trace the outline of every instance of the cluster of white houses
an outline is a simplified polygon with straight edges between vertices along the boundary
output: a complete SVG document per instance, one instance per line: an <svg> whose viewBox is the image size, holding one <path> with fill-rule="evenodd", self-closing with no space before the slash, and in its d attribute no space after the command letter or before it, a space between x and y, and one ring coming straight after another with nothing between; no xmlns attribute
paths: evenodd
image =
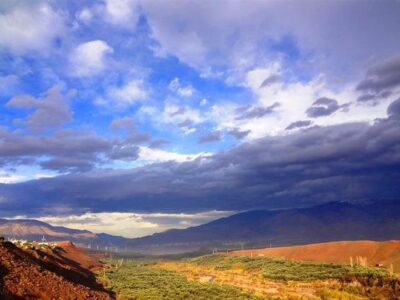
<svg viewBox="0 0 400 300"><path fill-rule="evenodd" d="M41 241L30 241L23 239L18 239L11 237L7 237L7 241L12 243L18 247L22 248L39 249L47 248L56 249L58 246L58 244L54 242L47 242L47 241L43 235L43 237ZM5 237L0 237L0 241L5 241Z"/></svg>

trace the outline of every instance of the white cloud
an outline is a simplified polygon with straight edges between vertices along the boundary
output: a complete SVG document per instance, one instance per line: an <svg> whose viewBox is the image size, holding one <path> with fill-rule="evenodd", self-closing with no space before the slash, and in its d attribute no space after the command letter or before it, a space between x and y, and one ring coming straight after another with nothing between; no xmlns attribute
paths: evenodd
<svg viewBox="0 0 400 300"><path fill-rule="evenodd" d="M168 99L164 102L164 106L162 109L152 106L142 107L139 113L140 117L150 117L153 124L161 128L165 128L165 125L172 125L179 128L186 134L192 133L196 131L195 125L197 125L205 121L206 121L206 117L198 110L187 105L181 105L177 103L174 99Z"/></svg>
<svg viewBox="0 0 400 300"><path fill-rule="evenodd" d="M77 20L85 24L87 24L91 22L94 16L93 11L88 8L83 8L81 11L77 12L76 17Z"/></svg>
<svg viewBox="0 0 400 300"><path fill-rule="evenodd" d="M275 112L258 119L252 119L242 120L241 129L248 130L252 130L249 137L259 137L265 135L271 135L282 134L288 125L296 121L307 119L305 112L317 98L325 96L327 91L323 79L318 77L309 82L299 82L289 83L279 82L263 87L262 84L264 80L272 76L279 71L279 67L275 64L269 68L262 68L253 70L247 73L247 84L257 98L257 104L266 107L270 106L277 102L280 105Z"/></svg>
<svg viewBox="0 0 400 300"><path fill-rule="evenodd" d="M158 2L144 1L142 5L155 38L159 41L160 46L154 50L160 56L173 55L183 62L201 71L203 75L210 76L219 75L224 72L226 67L232 69L245 69L264 56L266 50L258 51L258 42L264 39L267 35L276 36L273 30L271 34L269 23L274 19L269 15L270 5L265 1L249 3L242 1L217 1L211 2L207 1L189 2Z"/></svg>
<svg viewBox="0 0 400 300"><path fill-rule="evenodd" d="M101 40L95 40L89 42L83 43L77 46L72 52L70 56L71 72L72 76L83 77L89 77L94 76L106 70L107 66L107 54L113 53L113 49L105 42Z"/></svg>
<svg viewBox="0 0 400 300"><path fill-rule="evenodd" d="M213 153L204 152L192 154L185 154L174 152L157 149L154 149L142 146L141 148L140 146L139 160L150 162L159 162L172 161L181 162L190 161L196 159L200 157L204 157L211 156Z"/></svg>
<svg viewBox="0 0 400 300"><path fill-rule="evenodd" d="M376 106L361 104L357 101L359 95L355 90L355 83L351 82L339 89L332 90L323 75L319 76L308 82L302 82L286 83L278 82L274 84L263 87L259 84L266 78L265 70L261 69L256 69L248 73L247 80L248 85L256 96L259 104L267 106L277 101L280 105L276 114L269 115L264 118L262 124L266 129L266 134L280 134L284 133L284 129L291 123L296 121L308 119L306 111L318 98L327 97L336 100L339 106L346 105L347 109L339 109L331 115L318 118L313 120L314 125L324 126L352 122L372 122L374 119L386 117L386 112L387 106L398 96L394 95L383 100ZM253 120L253 124L255 131L261 133L261 129Z"/></svg>
<svg viewBox="0 0 400 300"><path fill-rule="evenodd" d="M140 10L139 1L133 0L106 0L105 3L104 19L108 22L113 23L111 24L122 26L126 28L135 29L140 16Z"/></svg>
<svg viewBox="0 0 400 300"><path fill-rule="evenodd" d="M158 228L158 224L143 220L142 216L132 213L121 212L97 213L89 213L91 212L81 215L59 216L51 216L38 218L38 220L58 226L63 226L74 229L85 229L97 233L106 233L129 237L133 237L156 231Z"/></svg>
<svg viewBox="0 0 400 300"><path fill-rule="evenodd" d="M155 49L159 55L171 55L206 74L233 73L243 74L250 69L261 66L272 59L276 59L276 52L286 49L271 50L267 47L272 40L278 42L283 38L291 37L301 52L305 54L313 53L312 67L318 66L340 75L339 81L350 74L356 74L370 58L381 59L392 55L398 51L398 47L400 20L398 16L400 7L397 1L387 1L383 6L381 2L359 1L255 1L250 2L243 0L235 1L221 0L218 1L143 1L142 5L155 39L160 43L159 48Z"/></svg>
<svg viewBox="0 0 400 300"><path fill-rule="evenodd" d="M135 104L141 102L148 100L148 91L144 84L143 80L135 79L131 79L121 86L111 86L108 88L104 97L100 97L96 100L97 104L104 105L110 105L116 108L124 108Z"/></svg>
<svg viewBox="0 0 400 300"><path fill-rule="evenodd" d="M55 173L49 174L51 173L38 173L34 175L34 177L35 179L50 178L58 176L60 174Z"/></svg>
<svg viewBox="0 0 400 300"><path fill-rule="evenodd" d="M0 172L0 184L10 184L24 181L26 178L25 176L14 174L9 174L4 172Z"/></svg>
<svg viewBox="0 0 400 300"><path fill-rule="evenodd" d="M63 226L75 229L85 229L97 233L106 233L128 237L137 237L167 230L173 228L183 228L204 223L233 214L235 212L227 211L207 211L209 212L191 213L150 213L118 212L109 212L93 213L89 212L81 215L57 216L49 216L38 218L38 220L49 223L55 226Z"/></svg>
<svg viewBox="0 0 400 300"><path fill-rule="evenodd" d="M361 104L357 101L358 95L355 89L355 83L350 82L345 86L340 89L331 90L323 76L318 76L311 80L306 82L286 82L278 80L271 80L271 82L263 85L266 79L273 78L272 76L279 78L282 72L281 64L275 63L270 66L263 68L257 68L247 72L245 85L254 93L255 100L251 105L265 108L269 107L275 103L280 103L272 112L260 117L246 118L237 118L238 112L243 106L236 103L226 102L213 105L207 117L208 120L216 122L218 130L226 130L238 128L243 131L251 130L250 134L245 138L250 139L259 138L268 135L279 135L289 133L285 130L290 124L299 121L310 120L306 113L307 109L319 98L326 97L336 100L339 106L347 108L345 109L339 109L330 115L311 120L313 125L325 126L350 122L372 122L375 118L385 118L387 108L390 103L395 100L398 95L394 94L386 99L383 99L379 104L374 106Z"/></svg>
<svg viewBox="0 0 400 300"><path fill-rule="evenodd" d="M144 90L143 86L143 82L138 80L131 80L125 85L119 88L112 88L109 92L111 97L115 98L119 101L127 104L131 104L137 101L141 101L146 99L148 93Z"/></svg>
<svg viewBox="0 0 400 300"><path fill-rule="evenodd" d="M16 54L24 54L33 50L42 51L45 53L52 47L55 39L64 35L66 31L63 14L53 10L49 5L44 4L30 5L13 7L12 9L4 14L0 14L0 49L5 48Z"/></svg>
<svg viewBox="0 0 400 300"><path fill-rule="evenodd" d="M164 108L163 115L163 120L167 123L176 124L183 121L188 120L192 121L195 124L201 123L205 120L200 111L197 110L188 106L180 106L176 104L171 101L166 101Z"/></svg>
<svg viewBox="0 0 400 300"><path fill-rule="evenodd" d="M179 78L174 78L169 84L169 89L177 94L178 96L183 97L190 97L195 93L195 89L190 85L182 85L180 82Z"/></svg>
<svg viewBox="0 0 400 300"><path fill-rule="evenodd" d="M200 105L202 106L206 106L208 104L208 100L205 98L204 98L200 101Z"/></svg>

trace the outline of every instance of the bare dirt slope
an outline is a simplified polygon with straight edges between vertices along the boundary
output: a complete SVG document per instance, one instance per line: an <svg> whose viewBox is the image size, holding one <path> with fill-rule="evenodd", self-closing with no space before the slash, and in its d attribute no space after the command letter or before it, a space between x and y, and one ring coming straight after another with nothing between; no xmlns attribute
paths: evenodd
<svg viewBox="0 0 400 300"><path fill-rule="evenodd" d="M93 273L86 267L92 264L91 258L87 257L71 244L66 244L66 249L50 250L41 251L37 250L23 250L8 242L0 242L0 299L95 299L113 299L113 295L106 291L96 280ZM78 257L77 261L72 258Z"/></svg>
<svg viewBox="0 0 400 300"><path fill-rule="evenodd" d="M321 243L298 246L283 247L259 249L235 251L231 253L234 255L262 255L276 257L280 257L288 259L310 261L324 262L341 263L350 264L350 257L352 257L355 263L357 256L366 257L369 265L382 264L387 267L393 264L394 270L396 272L400 272L400 241L385 241L381 242L371 241L340 241L338 242L333 242Z"/></svg>
<svg viewBox="0 0 400 300"><path fill-rule="evenodd" d="M62 242L57 242L57 245L61 247L61 256L64 258L72 260L79 263L81 267L92 270L93 269L97 269L102 267L102 265L97 259L92 256L88 255L84 250L75 246L72 242L68 241L64 241Z"/></svg>

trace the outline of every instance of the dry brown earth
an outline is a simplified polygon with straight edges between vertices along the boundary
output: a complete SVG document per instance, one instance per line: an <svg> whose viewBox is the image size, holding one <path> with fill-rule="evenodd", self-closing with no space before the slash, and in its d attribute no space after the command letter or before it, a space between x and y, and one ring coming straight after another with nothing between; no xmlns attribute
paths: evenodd
<svg viewBox="0 0 400 300"><path fill-rule="evenodd" d="M385 241L381 242L373 241L340 241L338 242L331 242L305 245L301 246L282 247L235 251L231 252L232 255L250 255L257 256L262 255L274 257L279 257L287 259L308 261L325 262L340 263L349 264L351 256L355 264L358 257L367 258L368 265L374 265L381 264L388 268L392 264L395 272L400 272L400 241Z"/></svg>
<svg viewBox="0 0 400 300"><path fill-rule="evenodd" d="M74 299L78 300L82 299L94 299L105 300L114 299L114 296L108 292L97 282L89 267L99 267L99 263L74 246L72 243L66 242L60 244L64 248L53 250L23 250L8 242L0 242L0 299L42 299L46 300L55 299Z"/></svg>

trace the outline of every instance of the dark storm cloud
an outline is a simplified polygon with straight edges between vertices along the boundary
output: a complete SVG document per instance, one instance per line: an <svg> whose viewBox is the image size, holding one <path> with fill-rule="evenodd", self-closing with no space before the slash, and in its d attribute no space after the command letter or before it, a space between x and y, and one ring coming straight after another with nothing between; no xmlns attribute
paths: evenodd
<svg viewBox="0 0 400 300"><path fill-rule="evenodd" d="M205 143L216 142L221 140L221 132L219 131L214 131L207 134L203 135L199 137L198 142L200 144Z"/></svg>
<svg viewBox="0 0 400 300"><path fill-rule="evenodd" d="M340 108L337 101L333 99L332 99L324 97L318 99L313 103L311 107L307 109L306 113L308 117L315 118L321 117L324 116L328 116L332 114Z"/></svg>
<svg viewBox="0 0 400 300"><path fill-rule="evenodd" d="M280 106L280 104L279 103L275 103L270 106L266 107L258 106L252 106L245 108L243 113L243 108L238 109L237 112L239 114L236 118L236 120L259 118L263 117L266 115L273 113L276 108Z"/></svg>
<svg viewBox="0 0 400 300"><path fill-rule="evenodd" d="M357 85L356 90L357 90L363 93L359 96L358 101L367 103L376 104L382 99L384 99L392 95L393 91L400 88L400 55L399 55L381 64L373 67L368 70L364 79Z"/></svg>
<svg viewBox="0 0 400 300"><path fill-rule="evenodd" d="M391 103L388 107L387 112L389 116L398 117L400 117L400 98Z"/></svg>
<svg viewBox="0 0 400 300"><path fill-rule="evenodd" d="M149 165L131 170L98 170L84 173L37 180L18 184L0 185L0 210L3 215L20 213L77 213L87 211L189 211L217 209L222 210L239 210L266 207L287 207L316 204L332 200L360 201L372 199L393 198L400 198L400 188L398 181L400 174L400 118L396 117L397 102L388 110L392 114L389 118L377 120L372 126L366 123L352 123L323 127L314 127L283 136L267 137L238 146L210 157L203 157L185 163L169 162Z"/></svg>
<svg viewBox="0 0 400 300"><path fill-rule="evenodd" d="M136 160L139 156L139 147L135 145L129 144L118 144L113 147L111 152L108 155L109 158L113 160L117 160L132 161Z"/></svg>
<svg viewBox="0 0 400 300"><path fill-rule="evenodd" d="M366 78L360 82L357 86L357 90L362 91L373 92L374 94L400 86L400 55L393 58L383 64L374 67L367 71Z"/></svg>
<svg viewBox="0 0 400 300"><path fill-rule="evenodd" d="M88 165L92 165L98 160L97 155L101 153L107 153L113 148L110 142L91 133L79 132L68 130L59 131L50 136L32 136L22 135L4 129L0 131L0 162L3 166L17 162L23 163L22 159L29 159L34 161L42 159L41 164L44 167L55 171L57 165L62 166L60 170L68 169L67 162L74 162L70 167L75 169L79 165L84 165L86 170ZM46 157L43 162L43 157Z"/></svg>
<svg viewBox="0 0 400 300"><path fill-rule="evenodd" d="M137 144L150 139L147 134L132 134L120 139L106 139L90 132L85 132L70 130L57 131L53 135L43 136L36 136L19 134L15 132L10 132L3 128L0 128L0 166L11 166L17 164L24 165L37 163L46 169L65 172L66 171L71 171L75 172L88 170L92 168L97 164L108 162L111 160L126 160L130 161L138 159L138 149Z"/></svg>
<svg viewBox="0 0 400 300"><path fill-rule="evenodd" d="M131 118L124 118L113 120L109 127L119 134L119 138L105 138L93 132L78 130L63 130L57 128L70 120L72 116L68 105L59 88L55 86L47 91L43 98L36 99L29 95L21 95L13 97L7 104L8 107L34 109L24 120L19 120L20 124L27 126L29 130L24 130L11 131L5 127L0 129L0 166L7 167L18 165L39 165L45 169L62 172L81 172L89 170L104 163L109 163L114 160L133 161L139 158L139 145L146 143L151 143L151 136L147 133L139 132ZM36 130L45 131L44 134L30 134L30 130Z"/></svg>
<svg viewBox="0 0 400 300"><path fill-rule="evenodd" d="M240 129L236 128L233 129L228 131L228 135L229 134L233 136L237 139L241 139L245 137L251 132L250 130L242 131Z"/></svg>
<svg viewBox="0 0 400 300"><path fill-rule="evenodd" d="M71 91L65 97L58 86L54 86L37 99L27 94L15 96L7 102L6 107L29 110L29 114L23 119L14 120L13 122L28 128L23 128L16 131L11 131L6 128L0 129L0 165L7 167L15 165L39 165L45 169L62 172L80 172L89 170L98 164L114 159L135 160L138 156L138 148L133 144L151 140L148 135L136 132L133 121L125 118L113 121L110 127L116 130L128 128L129 135L124 138L114 139L106 139L92 132L87 132L79 130L62 130L57 128L72 120L72 113L66 99L71 95ZM44 134L31 134L31 130L44 132Z"/></svg>
<svg viewBox="0 0 400 300"><path fill-rule="evenodd" d="M33 136L19 135L13 132L9 132L4 129L0 131L0 157L6 158L9 157L39 155L59 155L63 156L75 153L78 155L86 155L98 151L104 151L109 149L110 145L106 140L91 133L79 132L69 130L59 131L51 136Z"/></svg>
<svg viewBox="0 0 400 300"><path fill-rule="evenodd" d="M92 169L96 160L95 159L91 159L75 157L55 157L40 163L40 166L44 169L65 172L75 172L88 170Z"/></svg>
<svg viewBox="0 0 400 300"><path fill-rule="evenodd" d="M32 109L35 111L29 115L26 120L16 119L13 123L26 126L32 130L37 131L41 131L51 129L62 125L72 120L72 114L66 100L62 94L59 87L55 86L46 92L43 98L36 99L28 94L15 96L7 102L6 106L9 107L23 109Z"/></svg>
<svg viewBox="0 0 400 300"><path fill-rule="evenodd" d="M306 120L302 121L298 121L291 123L288 127L287 125L286 130L289 130L297 128L305 127L309 126L312 122L309 120Z"/></svg>
<svg viewBox="0 0 400 300"><path fill-rule="evenodd" d="M356 99L360 102L361 102L373 104L373 105L378 103L380 101L378 100L384 99L392 95L392 92L390 91L384 91L374 94L369 93L361 95Z"/></svg>

